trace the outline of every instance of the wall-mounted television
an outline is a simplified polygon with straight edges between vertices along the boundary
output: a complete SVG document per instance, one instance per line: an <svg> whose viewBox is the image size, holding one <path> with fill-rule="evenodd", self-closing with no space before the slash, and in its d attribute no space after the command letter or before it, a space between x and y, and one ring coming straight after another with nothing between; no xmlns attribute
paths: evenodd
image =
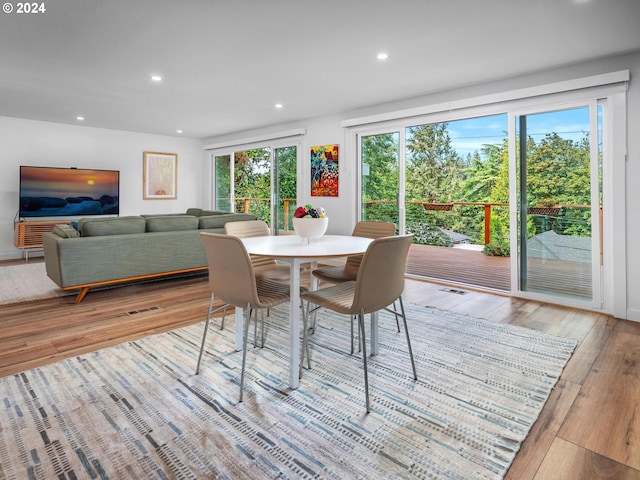
<svg viewBox="0 0 640 480"><path fill-rule="evenodd" d="M83 216L92 215L119 215L119 170L99 170L72 168L63 168L28 166L21 166L19 186L20 190L20 196L19 217L26 217Z"/></svg>

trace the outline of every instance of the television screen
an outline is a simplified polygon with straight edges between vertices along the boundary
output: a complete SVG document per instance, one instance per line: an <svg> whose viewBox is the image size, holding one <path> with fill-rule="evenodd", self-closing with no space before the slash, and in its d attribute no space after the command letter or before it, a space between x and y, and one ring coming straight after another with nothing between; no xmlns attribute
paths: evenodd
<svg viewBox="0 0 640 480"><path fill-rule="evenodd" d="M20 198L19 217L41 217L89 215L119 215L119 171L109 170L93 170L87 169L20 166Z"/></svg>

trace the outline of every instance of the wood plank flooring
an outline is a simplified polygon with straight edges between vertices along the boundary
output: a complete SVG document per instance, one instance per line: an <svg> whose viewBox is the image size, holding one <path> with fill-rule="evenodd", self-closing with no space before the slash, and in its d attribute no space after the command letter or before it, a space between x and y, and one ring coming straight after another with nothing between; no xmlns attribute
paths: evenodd
<svg viewBox="0 0 640 480"><path fill-rule="evenodd" d="M509 257L488 256L480 251L413 244L410 249L407 265L407 274L436 281L451 282L462 285L471 286L498 291L507 292L511 291L511 270ZM542 292L587 298L591 298L592 282L591 263L529 257L527 281L529 291Z"/></svg>
<svg viewBox="0 0 640 480"><path fill-rule="evenodd" d="M470 250L414 244L411 246L407 263L407 274L447 282L453 282L464 285L471 285L499 291L510 291L510 257L485 256L482 252Z"/></svg>
<svg viewBox="0 0 640 480"><path fill-rule="evenodd" d="M453 293L443 285L410 279L406 283L404 301L485 318L492 321L519 325L577 339L579 344L540 416L518 454L507 476L509 480L603 479L640 480L640 324L618 320L604 315L474 290L463 290L463 294ZM91 292L80 305L75 305L73 296L0 306L0 375L5 376L65 358L137 338L201 322L208 306L209 291L205 275L191 278L168 280Z"/></svg>

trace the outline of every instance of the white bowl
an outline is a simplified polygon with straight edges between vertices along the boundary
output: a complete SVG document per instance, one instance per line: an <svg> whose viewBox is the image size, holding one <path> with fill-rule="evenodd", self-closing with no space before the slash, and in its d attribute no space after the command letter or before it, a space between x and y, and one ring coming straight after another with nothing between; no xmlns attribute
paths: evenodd
<svg viewBox="0 0 640 480"><path fill-rule="evenodd" d="M309 239L322 237L326 232L328 225L328 217L320 218L294 218L292 220L294 229L297 235L303 238Z"/></svg>

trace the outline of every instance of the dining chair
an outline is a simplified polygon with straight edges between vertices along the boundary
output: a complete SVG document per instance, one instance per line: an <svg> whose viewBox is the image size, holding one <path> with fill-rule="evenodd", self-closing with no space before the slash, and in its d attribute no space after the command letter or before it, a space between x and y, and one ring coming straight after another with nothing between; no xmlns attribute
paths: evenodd
<svg viewBox="0 0 640 480"><path fill-rule="evenodd" d="M312 273L320 282L327 282L335 284L350 281L356 280L359 267L363 257L363 254L348 256L344 265L338 266L323 267L313 270ZM352 236L362 237L375 239L377 238L391 236L395 234L396 227L393 222L373 221L358 221L353 229ZM354 354L354 322L355 316L351 316L351 354ZM398 316L396 316L396 322L399 333L400 329ZM315 317L312 330L315 330Z"/></svg>
<svg viewBox="0 0 640 480"><path fill-rule="evenodd" d="M278 262L272 258L260 256L250 255L256 276L282 282L290 282L290 265ZM269 227L267 223L261 220L250 220L252 221L229 222L225 224L224 228L226 234L242 238L258 237L271 235ZM264 347L264 312L261 312L261 347ZM257 345L257 330L258 326L256 321L254 325L254 346ZM224 316L220 327L222 328L224 323ZM267 315L269 315L269 309L267 309ZM304 267L301 271L305 271Z"/></svg>
<svg viewBox="0 0 640 480"><path fill-rule="evenodd" d="M208 260L209 284L212 298L216 297L227 305L245 309L246 313L243 328L243 351L240 387L239 402L242 402L246 360L248 331L252 314L255 310L270 308L289 301L290 295L290 286L264 277L257 277L250 257L240 238L232 235L201 232L200 234ZM205 323L200 351L196 367L196 375L199 371L204 350L208 328L209 317Z"/></svg>
<svg viewBox="0 0 640 480"><path fill-rule="evenodd" d="M323 267L313 270L312 274L321 281L333 283L338 283L355 280L357 275L360 263L363 257L363 254L348 256L345 263L346 264L339 266ZM362 237L375 239L376 238L385 237L394 235L396 227L394 223L390 222L374 221L358 221L352 232L352 236Z"/></svg>
<svg viewBox="0 0 640 480"><path fill-rule="evenodd" d="M273 258L251 255L250 257L257 277L269 278L275 280L288 282L290 278L290 268L288 264L279 263ZM269 236L271 233L268 224L261 220L250 220L252 221L230 222L226 223L224 227L226 234L235 236L241 238L246 238L262 236Z"/></svg>
<svg viewBox="0 0 640 480"><path fill-rule="evenodd" d="M382 310L386 310L402 317L413 374L413 378L417 381L417 376L405 312L401 296L404 288L404 279L407 255L414 235L402 235L378 238L371 243L364 254L355 280L343 282L330 287L301 293L301 299L307 302L307 309L303 309L303 339L300 369L301 376L306 352L307 367L311 368L308 343L308 330L309 304L313 304L320 308L325 308L341 314L357 315L362 349L366 403L366 412L370 412L366 343L364 315ZM395 312L388 307L396 301L400 302L400 312Z"/></svg>
<svg viewBox="0 0 640 480"><path fill-rule="evenodd" d="M226 234L233 235L241 238L270 235L270 231L266 222L258 220L247 221L227 222L224 227ZM276 262L272 259L252 256L252 263L258 276L265 276L275 280L288 281L289 277L289 267L286 265L275 265ZM220 323L220 330L223 330L226 317L226 312L228 305L214 307L214 296L212 292L207 315L207 319L211 318L214 314L223 309L223 313ZM264 346L264 336L262 339L262 346Z"/></svg>

